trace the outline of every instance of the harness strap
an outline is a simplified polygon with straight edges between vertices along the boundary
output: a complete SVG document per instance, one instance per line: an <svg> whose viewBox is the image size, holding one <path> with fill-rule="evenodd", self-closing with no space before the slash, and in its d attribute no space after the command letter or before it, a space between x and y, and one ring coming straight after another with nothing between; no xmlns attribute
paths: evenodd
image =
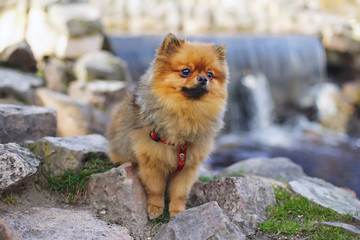
<svg viewBox="0 0 360 240"><path fill-rule="evenodd" d="M178 171L181 171L185 165L186 161L186 155L187 147L188 143L186 141L185 144L179 145L178 156L178 164L176 169L171 172L172 173L174 173ZM150 132L149 135L151 139L157 142L161 142L168 145L175 146L175 145L176 144L167 142L166 139L162 138L154 131L154 130Z"/></svg>

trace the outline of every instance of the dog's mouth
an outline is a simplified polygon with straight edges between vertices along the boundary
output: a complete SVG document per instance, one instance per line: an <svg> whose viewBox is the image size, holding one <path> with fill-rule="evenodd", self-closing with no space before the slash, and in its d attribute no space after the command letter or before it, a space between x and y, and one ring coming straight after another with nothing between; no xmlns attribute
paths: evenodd
<svg viewBox="0 0 360 240"><path fill-rule="evenodd" d="M208 93L208 91L205 87L199 86L195 86L197 87L191 88L182 87L182 92L185 93L186 97L187 97L191 99L199 99L204 95Z"/></svg>

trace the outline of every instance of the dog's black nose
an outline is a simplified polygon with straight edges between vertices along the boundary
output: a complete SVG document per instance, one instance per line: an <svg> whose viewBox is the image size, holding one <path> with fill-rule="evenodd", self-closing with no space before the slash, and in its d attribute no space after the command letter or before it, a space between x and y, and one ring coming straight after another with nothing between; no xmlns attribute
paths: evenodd
<svg viewBox="0 0 360 240"><path fill-rule="evenodd" d="M199 84L203 86L207 84L207 78L202 76L199 76L197 79Z"/></svg>

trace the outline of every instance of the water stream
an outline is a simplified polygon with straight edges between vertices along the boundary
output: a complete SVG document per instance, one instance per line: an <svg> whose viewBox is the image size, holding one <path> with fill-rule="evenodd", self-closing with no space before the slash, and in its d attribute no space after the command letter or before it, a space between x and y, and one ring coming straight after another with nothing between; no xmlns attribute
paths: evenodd
<svg viewBox="0 0 360 240"><path fill-rule="evenodd" d="M324 49L318 40L310 37L286 35L287 36L237 36L219 37L213 36L188 38L187 39L226 44L227 48L230 75L228 111L226 117L226 126L223 134L218 140L217 149L208 161L216 169L220 169L238 161L254 157L270 157L285 156L302 166L308 175L322 178L339 186L346 187L356 191L360 196L360 141L345 135L329 131L313 121L313 111L307 110L317 108L316 101L311 93L326 80L326 59ZM127 61L132 76L137 80L145 72L153 58L156 47L162 42L162 36L110 36L109 40L116 54ZM326 103L322 110L330 108Z"/></svg>

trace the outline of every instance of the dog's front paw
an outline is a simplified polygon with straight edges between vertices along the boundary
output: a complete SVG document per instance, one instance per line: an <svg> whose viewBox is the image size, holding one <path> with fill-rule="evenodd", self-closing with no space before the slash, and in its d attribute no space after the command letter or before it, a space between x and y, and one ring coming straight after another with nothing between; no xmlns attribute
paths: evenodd
<svg viewBox="0 0 360 240"><path fill-rule="evenodd" d="M154 219L160 217L162 214L164 209L163 207L159 207L149 204L148 205L148 214L150 219Z"/></svg>

